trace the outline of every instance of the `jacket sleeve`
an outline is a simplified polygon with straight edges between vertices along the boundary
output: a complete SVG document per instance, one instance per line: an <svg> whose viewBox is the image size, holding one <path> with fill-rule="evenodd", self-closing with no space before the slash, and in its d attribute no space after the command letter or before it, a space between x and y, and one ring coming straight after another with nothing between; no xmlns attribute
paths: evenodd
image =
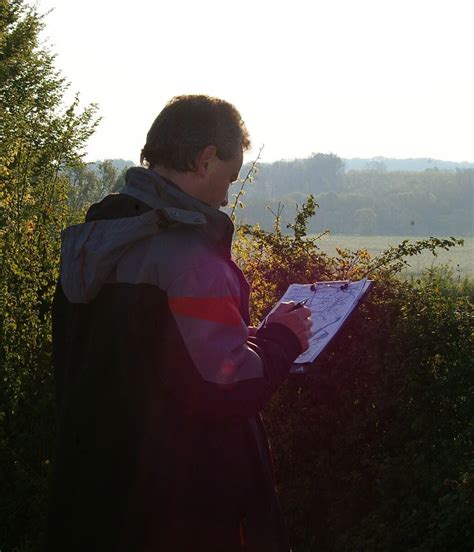
<svg viewBox="0 0 474 552"><path fill-rule="evenodd" d="M207 266L190 269L174 280L167 291L169 307L189 362L184 373L180 365L181 376L178 381L173 377L168 379L169 390L194 410L212 417L249 417L260 411L287 376L292 363L302 351L299 340L289 329L279 324L271 324L259 330L255 337L249 337L249 331L240 311L239 285L234 274L222 263L217 262Z"/></svg>

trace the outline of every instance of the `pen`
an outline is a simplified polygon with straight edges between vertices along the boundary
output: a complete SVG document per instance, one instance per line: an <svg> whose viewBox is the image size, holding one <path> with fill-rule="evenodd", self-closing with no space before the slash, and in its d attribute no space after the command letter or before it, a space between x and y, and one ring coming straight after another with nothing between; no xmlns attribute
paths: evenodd
<svg viewBox="0 0 474 552"><path fill-rule="evenodd" d="M307 299L302 300L297 303L296 304L292 309L292 311L296 310L300 308L305 305L309 298L305 298Z"/></svg>
<svg viewBox="0 0 474 552"><path fill-rule="evenodd" d="M296 304L292 310L292 311L302 307L303 306L309 301L307 300L311 301L309 303L311 306L312 301L317 290L317 285L318 284L314 283L310 285L310 290L312 293L311 297L307 297L306 299L300 301Z"/></svg>

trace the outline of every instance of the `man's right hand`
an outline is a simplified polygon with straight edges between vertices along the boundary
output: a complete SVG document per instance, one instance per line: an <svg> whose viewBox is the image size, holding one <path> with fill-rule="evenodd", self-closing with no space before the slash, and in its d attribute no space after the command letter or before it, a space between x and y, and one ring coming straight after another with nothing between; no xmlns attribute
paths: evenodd
<svg viewBox="0 0 474 552"><path fill-rule="evenodd" d="M275 323L284 325L294 333L300 342L303 352L306 351L309 345L308 341L311 334L312 322L310 309L304 306L299 307L295 309L297 304L294 302L289 302L287 303L282 303L276 308L274 312L269 315L266 320L266 324Z"/></svg>

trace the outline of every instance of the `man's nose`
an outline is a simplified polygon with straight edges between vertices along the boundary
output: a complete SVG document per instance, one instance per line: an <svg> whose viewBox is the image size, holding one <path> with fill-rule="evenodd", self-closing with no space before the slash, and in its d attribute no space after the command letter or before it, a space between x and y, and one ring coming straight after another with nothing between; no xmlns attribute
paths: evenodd
<svg viewBox="0 0 474 552"><path fill-rule="evenodd" d="M224 207L228 205L228 192L227 190L225 198L221 204L222 207Z"/></svg>

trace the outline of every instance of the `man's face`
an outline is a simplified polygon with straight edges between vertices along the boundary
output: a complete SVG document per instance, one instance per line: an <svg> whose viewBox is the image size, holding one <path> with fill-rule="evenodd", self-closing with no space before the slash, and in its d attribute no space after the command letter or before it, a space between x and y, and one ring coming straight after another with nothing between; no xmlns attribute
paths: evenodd
<svg viewBox="0 0 474 552"><path fill-rule="evenodd" d="M235 158L225 161L221 160L216 156L209 164L208 177L204 186L203 195L202 199L209 205L214 208L218 209L222 206L228 205L228 191L230 184L237 180L239 175L243 160L242 149Z"/></svg>

